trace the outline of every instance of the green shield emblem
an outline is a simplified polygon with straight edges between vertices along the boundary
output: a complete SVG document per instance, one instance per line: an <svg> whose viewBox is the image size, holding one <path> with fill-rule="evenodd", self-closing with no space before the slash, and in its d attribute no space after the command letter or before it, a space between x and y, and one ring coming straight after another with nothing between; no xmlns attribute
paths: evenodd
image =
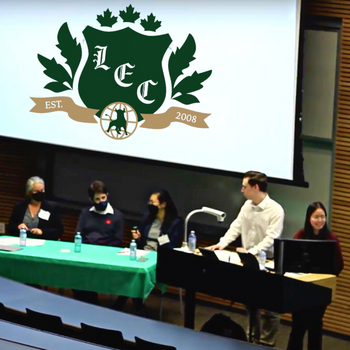
<svg viewBox="0 0 350 350"><path fill-rule="evenodd" d="M132 106L138 114L138 119L142 120L141 113L150 114L156 112L163 103L166 95L166 87L162 64L163 57L172 40L169 34L150 36L143 35L129 28L110 32L100 30L87 26L83 32L88 48L88 58L80 77L78 87L80 96L85 105L90 108L102 110L108 105L116 101L122 101Z"/></svg>

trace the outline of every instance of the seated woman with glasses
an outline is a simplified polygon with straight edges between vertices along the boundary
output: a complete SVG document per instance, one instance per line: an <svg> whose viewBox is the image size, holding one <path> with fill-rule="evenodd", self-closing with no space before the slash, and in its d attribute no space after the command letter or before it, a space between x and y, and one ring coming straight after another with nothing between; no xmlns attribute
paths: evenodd
<svg viewBox="0 0 350 350"><path fill-rule="evenodd" d="M132 238L136 240L139 249L150 250L157 251L159 247L174 248L181 247L184 233L184 223L182 218L178 216L178 212L170 195L165 189L152 193L149 199L147 212L138 228L132 230ZM128 297L123 296L119 296L113 306L114 309L118 310L122 310L127 301ZM135 298L134 297L133 302L134 309L138 310L142 308L144 300Z"/></svg>
<svg viewBox="0 0 350 350"><path fill-rule="evenodd" d="M28 238L37 238L49 240L57 240L62 236L64 229L57 206L45 199L45 185L43 179L37 176L35 176L28 179L26 185L26 199L15 205L8 223L6 233L13 236L19 236L19 229L26 229Z"/></svg>
<svg viewBox="0 0 350 350"><path fill-rule="evenodd" d="M322 350L322 335L323 319L327 306L318 306L304 311L300 311L292 313L292 328L288 344L287 350L303 350L303 339L307 330L308 332L308 350ZM327 213L324 205L320 202L314 202L309 205L306 212L306 217L304 227L295 234L294 239L333 240L337 242L336 262L337 264L337 276L341 272L344 266L343 259L339 242L336 236L330 232L327 226Z"/></svg>

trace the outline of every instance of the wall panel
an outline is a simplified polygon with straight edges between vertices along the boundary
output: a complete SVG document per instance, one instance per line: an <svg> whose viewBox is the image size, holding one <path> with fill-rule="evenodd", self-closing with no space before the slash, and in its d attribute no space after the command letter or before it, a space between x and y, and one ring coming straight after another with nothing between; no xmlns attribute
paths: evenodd
<svg viewBox="0 0 350 350"><path fill-rule="evenodd" d="M332 213L331 228L340 239L345 260L345 268L338 279L338 285L337 298L328 309L324 321L324 328L330 331L350 336L350 236L349 232L350 224L350 140L350 22L350 0L306 0L306 13L311 15L342 18L343 23L341 37L341 53L339 59L339 73L337 101L337 120L335 126L334 159L334 164L331 207ZM7 222L14 203L22 199L24 195L24 185L27 178L33 175L46 175L40 173L40 166L39 161L42 157L43 147L39 145L25 143L0 138L0 222ZM65 240L71 240L77 220L77 213L63 213L63 219L66 230ZM276 186L275 191L278 196L280 186ZM284 197L290 197L288 188ZM319 192L328 190L320 187Z"/></svg>
<svg viewBox="0 0 350 350"><path fill-rule="evenodd" d="M341 43L341 51L339 61L338 102L337 100L338 111L337 120L335 126L335 143L332 192L332 208L331 229L338 237L341 242L345 263L345 268L338 278L337 287L337 298L330 306L327 310L324 320L324 328L328 330L347 335L350 335L350 324L349 320L350 310L350 238L349 230L350 226L350 188L349 184L350 176L350 97L350 1L344 0L306 0L306 13L312 15L341 18L342 20Z"/></svg>

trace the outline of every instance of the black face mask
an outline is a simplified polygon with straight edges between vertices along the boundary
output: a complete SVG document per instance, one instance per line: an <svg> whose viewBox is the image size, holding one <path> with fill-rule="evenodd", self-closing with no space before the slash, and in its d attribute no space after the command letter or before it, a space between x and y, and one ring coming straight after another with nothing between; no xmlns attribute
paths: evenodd
<svg viewBox="0 0 350 350"><path fill-rule="evenodd" d="M150 216L154 216L154 217L158 214L159 208L157 206L150 204L148 206L148 210L150 214Z"/></svg>
<svg viewBox="0 0 350 350"><path fill-rule="evenodd" d="M45 192L36 192L38 193L33 193L31 197L32 197L32 199L38 202L42 202L45 198Z"/></svg>
<svg viewBox="0 0 350 350"><path fill-rule="evenodd" d="M109 201L105 201L103 202L95 203L94 206L97 211L103 211L107 208L108 202Z"/></svg>

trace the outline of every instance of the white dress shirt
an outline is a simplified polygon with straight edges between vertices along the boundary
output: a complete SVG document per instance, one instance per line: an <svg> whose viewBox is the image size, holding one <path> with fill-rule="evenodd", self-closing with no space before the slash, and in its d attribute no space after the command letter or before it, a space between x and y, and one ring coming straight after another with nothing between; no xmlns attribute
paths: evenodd
<svg viewBox="0 0 350 350"><path fill-rule="evenodd" d="M233 241L240 235L242 236L242 246L249 251L250 254L257 255L262 250L266 251L267 257L273 257L273 249L274 239L280 237L283 229L284 213L282 206L268 196L267 194L263 201L257 205L254 205L251 200L247 200L242 207L236 219L231 224L229 229L226 233L220 240L219 244L225 247Z"/></svg>

